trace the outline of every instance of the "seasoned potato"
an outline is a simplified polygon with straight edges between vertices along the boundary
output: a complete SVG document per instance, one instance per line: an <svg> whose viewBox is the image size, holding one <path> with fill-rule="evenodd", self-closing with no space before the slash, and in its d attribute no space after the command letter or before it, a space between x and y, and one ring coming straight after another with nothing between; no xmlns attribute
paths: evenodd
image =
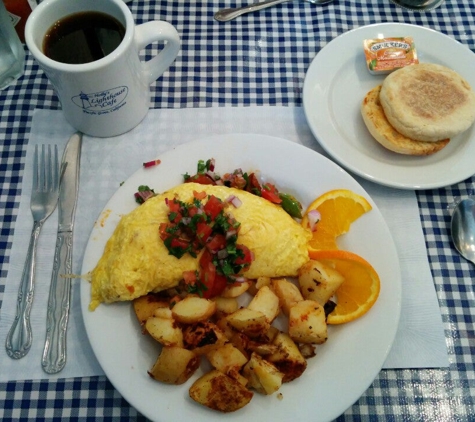
<svg viewBox="0 0 475 422"><path fill-rule="evenodd" d="M287 333L279 332L272 343L278 347L276 352L267 357L267 360L275 365L284 375L283 382L288 382L300 377L307 367L307 363L297 346Z"/></svg>
<svg viewBox="0 0 475 422"><path fill-rule="evenodd" d="M316 356L316 349L315 345L307 343L302 343L298 345L300 351L305 359L308 359L313 357Z"/></svg>
<svg viewBox="0 0 475 422"><path fill-rule="evenodd" d="M243 375L249 380L248 387L254 389L260 393L268 395L277 391L281 386L284 374L277 369L276 366L264 359L256 353L252 353L250 360L243 368Z"/></svg>
<svg viewBox="0 0 475 422"><path fill-rule="evenodd" d="M173 315L171 309L167 307L159 307L161 308L157 308L153 313L153 316L160 318L162 318L173 319Z"/></svg>
<svg viewBox="0 0 475 422"><path fill-rule="evenodd" d="M235 283L231 285L228 285L221 294L222 297L227 298L234 298L238 297L244 293L248 290L251 284L248 280L244 282L240 283Z"/></svg>
<svg viewBox="0 0 475 422"><path fill-rule="evenodd" d="M247 363L248 359L242 352L231 343L227 343L222 346L218 348L207 353L206 356L213 367L226 374L238 372L241 368L243 366Z"/></svg>
<svg viewBox="0 0 475 422"><path fill-rule="evenodd" d="M230 324L227 318L225 317L221 317L216 321L216 325L226 337L229 341L235 333L236 332Z"/></svg>
<svg viewBox="0 0 475 422"><path fill-rule="evenodd" d="M229 324L239 331L244 333L252 337L257 337L266 333L269 329L270 325L266 315L259 311L246 308L241 308L227 317Z"/></svg>
<svg viewBox="0 0 475 422"><path fill-rule="evenodd" d="M183 331L183 343L185 348L193 351L199 355L205 354L212 350L223 346L227 341L226 337L216 324L209 322L204 321L188 326Z"/></svg>
<svg viewBox="0 0 475 422"><path fill-rule="evenodd" d="M257 278L258 279L254 281L256 282L251 282L250 286L248 290L249 293L254 296L262 286L270 286L271 284L271 278L266 276L262 276Z"/></svg>
<svg viewBox="0 0 475 422"><path fill-rule="evenodd" d="M172 309L172 314L175 320L181 323L187 324L191 324L206 320L212 316L216 309L216 303L210 300L204 298L192 296L188 296L174 305Z"/></svg>
<svg viewBox="0 0 475 422"><path fill-rule="evenodd" d="M216 304L216 314L218 318L228 315L236 311L239 307L239 306L238 302L236 298L227 298L221 297L220 296L212 299Z"/></svg>
<svg viewBox="0 0 475 422"><path fill-rule="evenodd" d="M319 261L310 260L299 269L299 275L298 280L302 294L305 299L314 300L324 306L327 302L335 293L338 288L344 281L344 277L337 271L333 268Z"/></svg>
<svg viewBox="0 0 475 422"><path fill-rule="evenodd" d="M248 348L249 348L250 339L246 334L239 332L235 331L230 340L233 345L245 356L249 358Z"/></svg>
<svg viewBox="0 0 475 422"><path fill-rule="evenodd" d="M134 311L138 320L141 325L145 324L146 320L154 315L154 311L158 308L169 308L169 303L162 298L155 294L147 294L149 295L142 296L133 300L133 305Z"/></svg>
<svg viewBox="0 0 475 422"><path fill-rule="evenodd" d="M194 352L178 347L163 347L161 353L153 367L148 373L153 379L170 384L182 384L188 380L194 373L200 364L200 358Z"/></svg>
<svg viewBox="0 0 475 422"><path fill-rule="evenodd" d="M189 390L190 397L198 403L203 405L211 409L223 412L233 412L247 405L253 397L253 393L245 388L241 383L217 370L213 370L195 381Z"/></svg>
<svg viewBox="0 0 475 422"><path fill-rule="evenodd" d="M277 279L272 279L272 287L275 293L279 299L280 305L284 314L288 317L289 313L290 307L294 305L300 301L304 299L298 287L293 283L284 278Z"/></svg>
<svg viewBox="0 0 475 422"><path fill-rule="evenodd" d="M324 308L318 302L311 300L304 300L291 307L289 315L289 335L296 343L308 343L323 344L327 339L327 327Z"/></svg>
<svg viewBox="0 0 475 422"><path fill-rule="evenodd" d="M275 293L267 286L264 286L258 290L258 291L247 307L247 309L258 311L262 313L266 316L268 322L271 323L276 317L280 313L279 299Z"/></svg>
<svg viewBox="0 0 475 422"><path fill-rule="evenodd" d="M167 318L152 317L148 318L145 324L145 330L156 340L165 346L173 346L182 347L184 346L183 339L183 333L181 329L177 326L175 320Z"/></svg>

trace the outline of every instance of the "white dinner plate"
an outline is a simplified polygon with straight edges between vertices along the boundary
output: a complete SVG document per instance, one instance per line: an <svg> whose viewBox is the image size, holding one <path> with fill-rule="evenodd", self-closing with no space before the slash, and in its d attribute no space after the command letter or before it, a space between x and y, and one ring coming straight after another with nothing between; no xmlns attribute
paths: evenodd
<svg viewBox="0 0 475 422"><path fill-rule="evenodd" d="M329 43L319 52L310 65L305 78L303 92L303 104L307 120L313 133L326 152L347 169L369 180L383 185L405 189L427 189L447 186L466 179L475 173L475 126L453 139L443 150L430 156L420 157L397 154L386 149L376 142L367 130L360 113L360 106L367 92L383 82L385 75L371 75L366 67L363 45L363 40L383 36L413 36L420 62L441 64L459 72L475 90L475 54L465 46L451 38L433 30L418 26L396 23L386 23L366 26L346 32Z"/></svg>
<svg viewBox="0 0 475 422"><path fill-rule="evenodd" d="M122 216L136 207L133 195L139 185L146 184L160 192L181 183L183 173L195 174L198 159L216 158L216 170L222 174L240 168L246 171L259 170L263 177L276 183L281 191L293 194L306 205L325 191L337 188L347 188L365 196L372 204L373 210L359 218L353 225L349 233L343 236L339 247L356 252L373 264L381 279L381 294L374 307L362 318L346 325L330 327L328 341L317 348L317 356L309 360L307 369L299 379L281 386L282 400L274 396L263 396L257 393L249 404L239 411L226 415L198 405L189 398L188 390L198 373L182 386L166 385L152 380L147 373L157 359L160 348L151 338L142 335L130 302L99 306L94 312L89 312L90 283L81 283L81 304L85 325L90 342L99 362L110 381L129 403L148 418L157 421L192 421L196 422L229 421L330 421L352 405L370 385L380 370L390 350L397 329L400 311L401 283L398 256L389 230L380 212L369 196L355 180L336 164L312 150L298 144L269 136L240 134L214 137L180 146L160 156L161 164L155 167L139 170L124 183L109 201L92 231L84 256L82 275L92 270L102 254L104 246Z"/></svg>

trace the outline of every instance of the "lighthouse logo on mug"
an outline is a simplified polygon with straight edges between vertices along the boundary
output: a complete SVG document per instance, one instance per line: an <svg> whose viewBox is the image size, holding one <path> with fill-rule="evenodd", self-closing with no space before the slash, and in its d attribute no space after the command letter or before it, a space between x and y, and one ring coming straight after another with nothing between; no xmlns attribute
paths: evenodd
<svg viewBox="0 0 475 422"><path fill-rule="evenodd" d="M125 100L128 93L128 86L120 86L114 88L93 93L85 93L81 91L78 95L73 96L71 99L74 104L79 107L85 112L89 114L103 114L112 112L119 109L126 104Z"/></svg>

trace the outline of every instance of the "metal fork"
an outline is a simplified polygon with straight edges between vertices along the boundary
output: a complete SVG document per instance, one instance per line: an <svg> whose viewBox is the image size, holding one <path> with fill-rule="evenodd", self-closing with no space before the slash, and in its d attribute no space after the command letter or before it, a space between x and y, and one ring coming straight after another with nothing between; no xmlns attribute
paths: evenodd
<svg viewBox="0 0 475 422"><path fill-rule="evenodd" d="M34 221L27 256L17 297L17 311L14 321L6 339L5 345L7 353L11 358L20 359L28 353L32 343L32 334L30 318L34 292L35 272L37 242L44 222L53 212L58 202L60 177L57 145L54 145L54 153L50 145L41 145L41 153L36 145L35 149L32 192L30 206Z"/></svg>

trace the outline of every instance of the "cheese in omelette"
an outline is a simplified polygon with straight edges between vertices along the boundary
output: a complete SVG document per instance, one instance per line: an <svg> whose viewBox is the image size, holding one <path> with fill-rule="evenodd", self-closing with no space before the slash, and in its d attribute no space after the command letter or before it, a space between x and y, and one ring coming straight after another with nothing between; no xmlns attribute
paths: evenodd
<svg viewBox="0 0 475 422"><path fill-rule="evenodd" d="M237 242L248 247L254 253L254 261L244 275L251 280L262 276L275 277L296 276L299 268L308 261L307 243L311 237L311 233L290 217L282 208L248 192L222 186L211 186L186 182L148 200L121 219L113 234L106 244L104 252L97 265L91 274L91 293L90 310L94 310L99 304L133 300L150 292L156 292L176 286L182 278L183 271L198 270L199 257L194 258L187 254L179 259L169 253L160 237L159 230L160 223L168 221L169 209L165 202L166 198L177 198L184 202L190 202L193 198L193 191L206 193L217 197L224 201L231 195L238 197L243 204L236 208L230 206L229 211L241 225Z"/></svg>

